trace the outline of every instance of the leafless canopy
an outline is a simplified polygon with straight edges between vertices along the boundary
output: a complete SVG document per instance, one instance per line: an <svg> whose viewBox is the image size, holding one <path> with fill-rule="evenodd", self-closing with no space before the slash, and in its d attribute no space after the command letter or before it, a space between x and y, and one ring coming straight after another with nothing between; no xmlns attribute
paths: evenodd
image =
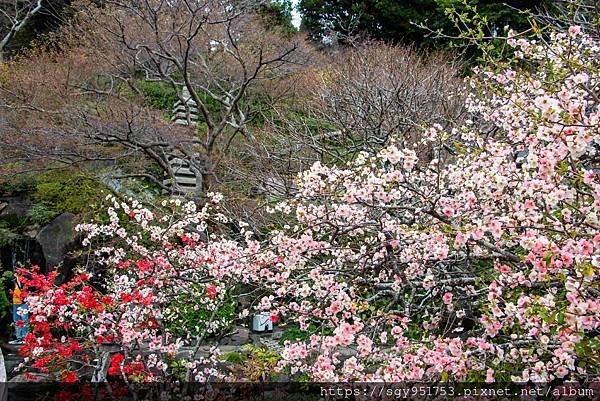
<svg viewBox="0 0 600 401"><path fill-rule="evenodd" d="M537 15L537 19L541 22L550 25L561 28L567 27L571 25L578 25L582 27L586 33L600 37L600 3L596 0L555 0L549 4Z"/></svg>
<svg viewBox="0 0 600 401"><path fill-rule="evenodd" d="M286 129L296 134L294 142L306 144L321 155L342 161L359 151L374 152L386 144L391 136L402 139L404 146L411 146L422 133L422 128L435 123L446 125L456 124L464 115L464 93L458 71L443 55L423 56L411 49L377 42L367 42L360 46L349 49L339 54L323 68L313 73L310 78L312 88L305 99L303 113L309 116L311 121L323 122L317 129L308 127L303 121L286 120Z"/></svg>

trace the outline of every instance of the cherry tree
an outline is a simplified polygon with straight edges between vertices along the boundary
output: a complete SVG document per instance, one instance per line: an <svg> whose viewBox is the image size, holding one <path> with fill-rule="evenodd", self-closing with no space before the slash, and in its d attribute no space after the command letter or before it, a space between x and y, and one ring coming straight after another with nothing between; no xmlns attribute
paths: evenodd
<svg viewBox="0 0 600 401"><path fill-rule="evenodd" d="M295 316L306 330L315 330L309 343L288 344L282 365L322 381L360 379L394 381L442 378L541 381L584 375L598 364L589 354L598 325L597 273L599 240L597 219L599 187L595 141L598 137L598 41L584 35L576 25L564 33L554 33L549 42L512 38L506 42L515 48L514 64L523 63L527 68L507 64L495 70L479 69L470 82L475 92L469 99L470 110L495 128L490 132L479 132L468 124L449 133L434 125L423 136L422 145L432 145L437 153L432 161L419 160L414 150L390 145L373 158L366 155L344 168L316 164L299 179L299 198L278 207L282 212L294 214L303 237L282 233L277 239L281 254L289 255L283 265L291 278L281 293L292 297L270 300L266 306L278 308L281 314ZM355 355L344 357L343 348L356 349Z"/></svg>
<svg viewBox="0 0 600 401"><path fill-rule="evenodd" d="M592 356L597 340L599 303L597 281L600 240L598 225L599 192L597 144L599 125L598 92L598 41L583 34L576 25L563 33L553 33L549 42L512 37L506 42L515 49L515 59L494 69L477 69L470 83L474 91L468 102L471 111L494 128L488 132L476 131L474 123L448 132L435 125L424 133L420 146L433 146L436 156L430 161L418 159L415 148L402 148L392 144L373 157L366 155L344 167L316 164L299 178L299 197L276 208L298 219L293 230L275 235L278 253L286 256L280 274L292 277L276 290L279 297L264 300L263 306L300 321L301 328L313 333L308 343L288 343L281 365L319 381L358 380L437 380L451 377L457 380L543 381L577 377L596 372L598 361Z"/></svg>
<svg viewBox="0 0 600 401"><path fill-rule="evenodd" d="M481 122L466 121L462 127L447 131L437 124L426 129L416 147L406 148L393 141L374 155L362 153L354 161L339 166L317 163L297 177L298 195L269 209L287 222L260 242L244 226L236 239L216 224L229 221L216 206L221 196L211 193L212 202L199 210L192 204L165 204L155 211L112 199L108 220L80 226L106 269L107 287L102 291L92 288L86 275L57 289L43 276L35 276L31 284L43 290L29 294L33 330L24 349L30 364L73 377L70 365L57 363L84 345L97 347L108 338L124 351L112 359L110 372L127 380L150 381L179 374L175 366L183 366L185 378L200 381L231 376L219 367L217 350L200 355L201 346L219 326L208 318L205 330L192 336L193 352L179 353L183 339L171 338L166 323L169 295L186 290L214 307L241 282L256 302L241 311L240 319L253 310L270 312L273 321L297 324L309 336L307 340L286 341L277 370L316 381L534 381L584 379L596 374L600 302L598 295L600 185L596 144L600 126L598 41L572 25L567 32L553 32L549 38L524 39L513 33L506 39L515 56L504 63L474 70L468 106L472 114L492 128L483 132ZM420 160L417 146L430 146L434 155Z"/></svg>

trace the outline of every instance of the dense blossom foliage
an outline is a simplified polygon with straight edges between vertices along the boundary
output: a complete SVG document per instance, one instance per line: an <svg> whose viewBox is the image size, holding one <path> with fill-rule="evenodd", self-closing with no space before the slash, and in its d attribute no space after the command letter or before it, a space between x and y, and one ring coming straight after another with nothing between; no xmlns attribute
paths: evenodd
<svg viewBox="0 0 600 401"><path fill-rule="evenodd" d="M598 42L582 35L577 26L566 33L553 34L548 43L511 38L507 43L516 49L515 67L477 71L471 83L476 93L468 100L472 113L490 128L482 133L472 124L447 133L434 126L425 135L421 145L434 147L436 157L427 163L416 158L414 149L401 149L391 145L372 158L365 155L344 168L315 165L299 179L300 197L279 208L296 215L304 236L281 233L277 240L291 278L279 293L292 294L277 305L284 313L296 316L306 328L312 321L332 332L315 334L308 344L289 344L284 353L284 364L294 371L308 372L316 380L382 379L386 381L434 379L450 376L454 379L536 381L570 378L596 371L599 362L593 355L598 346L596 333L600 323L598 291L600 183L597 170L600 114L596 89L599 82ZM345 346L356 350L355 356L343 357Z"/></svg>
<svg viewBox="0 0 600 401"><path fill-rule="evenodd" d="M227 223L229 219L214 209L221 198L217 193L198 211L194 203L182 204L181 200L164 201L161 206L164 217L158 218L137 201L127 204L110 195L107 199L113 204L108 209L107 222L83 224L77 228L85 233L84 245L93 246L102 266L97 272L107 284L103 286L84 272L56 289L53 283L56 275L45 276L34 272L26 282L33 331L27 338L23 351L33 363L33 367L56 375L63 380L76 368L85 373L82 369L69 363L74 351L87 351L78 356L84 368L95 369L102 358L103 347L121 346L123 352L112 354L107 374L135 382L160 381L172 376L180 379L202 381L211 377L223 377L212 367L217 361L217 350L199 348L206 338L220 333L224 323L218 315L219 308L230 301L227 290L258 281L258 273L252 270L268 264L267 255L258 254L258 243L248 234L243 244L213 234L205 236L209 224ZM171 328L179 329L179 310L187 299L194 299L196 308L202 307L208 314L205 322L198 322L202 329L197 328L185 338L178 338L171 334ZM177 357L184 342L193 347ZM106 246L96 246L99 238Z"/></svg>
<svg viewBox="0 0 600 401"><path fill-rule="evenodd" d="M199 347L220 329L213 313L205 324L206 329L187 339L173 338L167 329L174 296L188 293L214 311L233 294L255 296L254 310L269 311L274 322L295 323L310 335L306 341L287 341L277 369L317 381L368 380L397 381L409 380L544 381L585 377L596 372L600 305L598 282L600 259L600 182L597 168L600 113L597 88L600 83L599 43L572 26L567 33L555 33L548 42L510 38L516 57L508 64L475 71L469 105L474 121L446 133L440 126L426 128L419 146L431 147L434 157L420 161L414 149L402 149L392 143L375 155L363 154L343 167L315 164L298 178L298 195L271 208L289 223L260 242L241 224L241 238L234 240L214 227L229 220L218 209L218 194L201 209L173 200L154 213L135 202L130 205L113 198L108 222L80 225L90 246L102 239L104 246L96 249L107 267L108 286L101 292L91 287L85 274L57 289L41 275L33 277L38 291L28 297L33 329L25 349L31 363L38 367L62 366L61 375L69 372L68 358L83 347L97 349L105 342L117 343L123 351L111 357L109 373L130 380L150 381L183 374L189 379L228 378L217 362L219 352ZM192 352L181 353L182 339L192 343ZM65 364L50 363L61 357Z"/></svg>

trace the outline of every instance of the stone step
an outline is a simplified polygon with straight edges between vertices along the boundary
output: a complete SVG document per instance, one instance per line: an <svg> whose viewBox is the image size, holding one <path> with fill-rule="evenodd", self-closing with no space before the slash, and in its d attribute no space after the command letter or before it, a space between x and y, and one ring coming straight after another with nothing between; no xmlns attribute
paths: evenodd
<svg viewBox="0 0 600 401"><path fill-rule="evenodd" d="M190 123L187 122L187 120L183 120L179 119L180 120L175 120L174 123L178 125L187 126L195 126L198 124L194 121L193 121Z"/></svg>
<svg viewBox="0 0 600 401"><path fill-rule="evenodd" d="M183 112L178 112L171 117L172 122L173 121L177 119L187 119L189 115L190 120L197 120L198 118L198 116L194 114Z"/></svg>
<svg viewBox="0 0 600 401"><path fill-rule="evenodd" d="M5 383L7 380L7 373L5 364L4 359L3 353L0 349L0 383Z"/></svg>
<svg viewBox="0 0 600 401"><path fill-rule="evenodd" d="M196 173L192 171L189 167L185 167L181 166L183 167L172 167L175 175L178 176L196 176Z"/></svg>
<svg viewBox="0 0 600 401"><path fill-rule="evenodd" d="M189 112L194 114L198 114L199 111L198 108L184 105L176 105L172 110L173 113L182 112Z"/></svg>
<svg viewBox="0 0 600 401"><path fill-rule="evenodd" d="M10 380L18 374L14 370L22 363L24 359L19 355L19 351L22 346L20 345L4 344L0 344L0 351L1 358L0 365L0 383L5 382ZM5 380L1 380L2 373L4 376Z"/></svg>
<svg viewBox="0 0 600 401"><path fill-rule="evenodd" d="M176 176L175 180L178 185L184 184L190 185L194 185L194 187L197 183L197 178L195 177L184 177L186 176L178 177Z"/></svg>
<svg viewBox="0 0 600 401"><path fill-rule="evenodd" d="M192 185L184 184L177 184L177 185L173 190L174 193L196 193L197 191L197 186L196 184ZM171 187L172 187L172 183L166 181L162 183L166 186ZM167 191L163 191L163 193L167 193Z"/></svg>
<svg viewBox="0 0 600 401"><path fill-rule="evenodd" d="M174 104L174 107L180 105L186 105L193 106L197 106L197 103L191 98L187 98L186 97L185 102L182 103L181 100L177 100Z"/></svg>

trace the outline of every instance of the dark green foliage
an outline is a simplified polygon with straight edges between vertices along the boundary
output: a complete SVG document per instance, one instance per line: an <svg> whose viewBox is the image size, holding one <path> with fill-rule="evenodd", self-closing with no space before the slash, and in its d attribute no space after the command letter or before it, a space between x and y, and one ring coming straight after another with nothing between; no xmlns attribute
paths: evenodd
<svg viewBox="0 0 600 401"><path fill-rule="evenodd" d="M337 0L301 0L299 6L303 16L303 26L310 32L313 37L317 38L326 33L329 28L344 35L364 33L374 38L396 41L411 42L420 42L422 34L418 28L411 25L411 21L421 22L430 17L435 17L437 12L437 6L434 0L415 0L401 1L389 0L367 1Z"/></svg>
<svg viewBox="0 0 600 401"><path fill-rule="evenodd" d="M25 175L3 182L0 186L0 194L21 197L27 202L32 200L33 204L29 207L26 213L20 214L6 214L0 218L0 245L10 245L23 238L23 233L33 224L43 226L62 213L67 212L80 215L85 219L91 216L94 210L94 206L101 203L110 190L96 179L89 177L85 174L68 170L54 170L39 175L36 177Z"/></svg>
<svg viewBox="0 0 600 401"><path fill-rule="evenodd" d="M57 30L72 17L73 13L70 0L47 0L42 2L42 9L32 17L22 29L18 31L8 44L6 50L9 55L17 53L33 46L52 46L57 44L51 41L45 44L44 37ZM0 37L3 37L8 31L9 21L0 14ZM10 15L12 11L10 2L4 2L0 1L0 8L5 11Z"/></svg>
<svg viewBox="0 0 600 401"><path fill-rule="evenodd" d="M137 88L141 91L144 96L146 104L151 107L164 111L170 117L174 104L178 101L178 96L176 91L170 83L153 81L140 80L136 84ZM196 90L196 94L205 105L209 113L216 116L221 112L222 105L210 95L200 90ZM203 116L200 112L199 117L199 127L201 127L204 120Z"/></svg>
<svg viewBox="0 0 600 401"><path fill-rule="evenodd" d="M281 337L278 343L282 345L288 340L292 342L301 341L305 341L309 339L310 333L307 331L302 330L298 327L294 326L289 328L283 332Z"/></svg>
<svg viewBox="0 0 600 401"><path fill-rule="evenodd" d="M548 3L546 8L545 17L541 20L553 26L560 27L565 29L572 25L578 25L582 27L582 30L588 34L598 37L600 36L600 1L596 0L555 0Z"/></svg>
<svg viewBox="0 0 600 401"><path fill-rule="evenodd" d="M269 29L277 29L282 33L288 35L293 34L296 30L292 23L292 10L293 6L291 0L273 0L261 5L259 12L264 19L266 27Z"/></svg>
<svg viewBox="0 0 600 401"><path fill-rule="evenodd" d="M10 177L5 177L0 183L0 195L8 195L20 193L28 193L34 190L36 184L36 180L34 175L29 174L21 174Z"/></svg>
<svg viewBox="0 0 600 401"><path fill-rule="evenodd" d="M147 81L138 81L137 86L142 92L148 105L154 108L170 112L174 104L178 100L177 94L172 85L163 82Z"/></svg>
<svg viewBox="0 0 600 401"><path fill-rule="evenodd" d="M222 105L210 95L200 90L196 90L196 94L200 99L206 106L208 110L208 112L212 114L216 114L220 112L222 107ZM200 120L203 120L202 114L200 114L199 117Z"/></svg>
<svg viewBox="0 0 600 401"><path fill-rule="evenodd" d="M448 34L457 34L454 24L446 17L446 9L453 8L460 13L465 7L465 0L377 0L373 1L367 0L360 1L346 0L301 0L299 7L303 15L303 25L315 39L320 39L330 27L335 31L344 34L365 34L373 38L397 42L431 45L436 44L445 44L445 42L425 37L427 32L415 25L422 24L433 30L441 30ZM527 27L527 18L516 10L533 10L545 4L547 0L508 0L504 3L485 0L466 0L467 4L476 6L481 15L487 18L491 30L496 28L500 33L506 24L518 29Z"/></svg>
<svg viewBox="0 0 600 401"><path fill-rule="evenodd" d="M43 224L50 221L59 214L56 210L46 205L40 204L36 204L28 211L27 215L29 219L32 223Z"/></svg>
<svg viewBox="0 0 600 401"><path fill-rule="evenodd" d="M240 363L244 362L248 359L247 356L240 352L229 352L223 355L222 355L221 359L227 362L234 363Z"/></svg>
<svg viewBox="0 0 600 401"><path fill-rule="evenodd" d="M16 242L21 237L16 231L14 226L13 226L5 220L0 220L0 246L10 245ZM15 227L18 229L19 227Z"/></svg>
<svg viewBox="0 0 600 401"><path fill-rule="evenodd" d="M12 306L12 303L8 296L7 291L8 284L13 277L13 273L10 271L4 271L0 277L0 320L7 316L8 312Z"/></svg>

